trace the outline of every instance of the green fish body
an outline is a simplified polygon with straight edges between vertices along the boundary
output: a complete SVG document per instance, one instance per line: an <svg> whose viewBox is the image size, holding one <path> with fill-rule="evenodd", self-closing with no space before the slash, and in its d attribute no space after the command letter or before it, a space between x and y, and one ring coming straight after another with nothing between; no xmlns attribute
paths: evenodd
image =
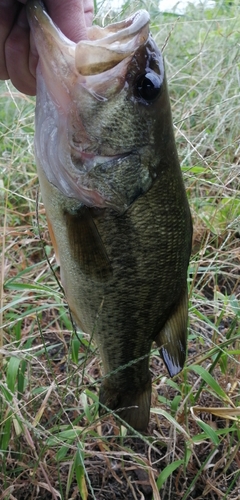
<svg viewBox="0 0 240 500"><path fill-rule="evenodd" d="M28 17L38 51L35 151L40 185L51 237L61 269L61 278L69 305L77 324L86 332L93 335L101 356L104 375L99 395L100 415L111 409L136 430L145 430L148 424L151 399L151 379L149 369L149 359L152 342L156 342L170 375L176 375L185 363L188 313L187 272L191 248L192 223L174 139L171 111L162 56L149 32L149 17L147 11L140 11L124 21L103 28L89 27L88 40L75 44L66 38L52 22L42 6L37 0L28 2Z"/></svg>

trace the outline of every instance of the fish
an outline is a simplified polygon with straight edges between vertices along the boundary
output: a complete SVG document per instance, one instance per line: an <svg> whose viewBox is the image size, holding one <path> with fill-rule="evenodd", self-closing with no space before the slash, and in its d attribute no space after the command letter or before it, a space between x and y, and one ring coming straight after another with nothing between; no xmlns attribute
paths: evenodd
<svg viewBox="0 0 240 500"><path fill-rule="evenodd" d="M150 32L150 17L147 11L141 9L126 19L102 27L94 25L87 29L87 39L75 43L66 38L50 18L43 4L37 0L30 0L27 5L28 21L39 54L35 123L35 154L38 176L50 234L57 260L60 265L61 279L69 306L77 326L93 337L100 354L103 375L99 393L99 415L113 413L117 420L139 431L146 431L149 422L152 386L149 364L152 345L155 342L171 378L182 370L186 357L188 318L188 296L187 273L191 250L192 232L192 221L175 142L171 109L163 57Z"/></svg>

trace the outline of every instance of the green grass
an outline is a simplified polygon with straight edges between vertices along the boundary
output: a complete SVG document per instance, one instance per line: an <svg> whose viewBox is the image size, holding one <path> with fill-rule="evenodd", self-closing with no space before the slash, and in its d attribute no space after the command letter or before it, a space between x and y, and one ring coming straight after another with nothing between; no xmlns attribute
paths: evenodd
<svg viewBox="0 0 240 500"><path fill-rule="evenodd" d="M233 500L239 498L240 440L239 411L240 403L240 253L240 206L239 183L240 170L239 37L240 15L238 2L218 2L214 10L204 10L190 6L185 15L161 14L157 11L157 2L125 2L122 17L140 7L146 7L151 15L153 33L160 48L169 39L164 50L177 144L194 222L193 250L189 270L189 353L184 371L172 381L153 347L151 359L151 370L153 377L153 399L148 433L144 435L118 427L112 415L99 419L97 411L101 367L98 353L88 336L73 329L67 305L57 279L59 275L47 230L43 206L40 199L36 215L38 183L33 156L34 100L19 93L11 86L1 82L0 89L0 208L2 254L0 277L0 498L35 499L114 499L118 491L123 499L216 499ZM104 12L104 3L98 5L98 21ZM105 19L105 23L117 16L111 11Z"/></svg>

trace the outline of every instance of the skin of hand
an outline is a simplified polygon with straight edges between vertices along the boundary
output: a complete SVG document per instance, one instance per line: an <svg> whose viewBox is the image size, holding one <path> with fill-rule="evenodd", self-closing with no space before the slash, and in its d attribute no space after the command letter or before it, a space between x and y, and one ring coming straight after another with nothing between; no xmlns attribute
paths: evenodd
<svg viewBox="0 0 240 500"><path fill-rule="evenodd" d="M38 60L38 55L31 35L26 13L26 9L25 5L27 0L0 0L0 80L10 79L15 87L21 92L30 95L36 95L36 68ZM87 33L86 28L92 24L93 14L93 0L44 0L45 5L50 16L55 23L68 38L75 42L87 38Z"/></svg>

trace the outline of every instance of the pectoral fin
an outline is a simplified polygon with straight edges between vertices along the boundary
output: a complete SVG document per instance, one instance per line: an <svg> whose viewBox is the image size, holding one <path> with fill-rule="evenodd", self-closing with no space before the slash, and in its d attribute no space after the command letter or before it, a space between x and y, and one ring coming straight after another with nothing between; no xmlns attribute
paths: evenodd
<svg viewBox="0 0 240 500"><path fill-rule="evenodd" d="M47 220L48 228L50 236L51 241L54 249L56 260L59 266L60 262L58 248L54 232L52 226L52 225L47 215L46 214Z"/></svg>
<svg viewBox="0 0 240 500"><path fill-rule="evenodd" d="M102 240L99 234L96 226L88 208L86 206L79 208L75 213L65 212L65 217L71 253L74 260L78 262L82 272L87 276L91 278L95 281L103 281L109 279L112 275L112 268L109 260Z"/></svg>
<svg viewBox="0 0 240 500"><path fill-rule="evenodd" d="M175 375L182 370L185 361L186 353L187 330L188 314L188 298L187 287L182 293L180 299L173 312L166 322L163 328L154 340L160 349L160 353L165 363L171 377Z"/></svg>

